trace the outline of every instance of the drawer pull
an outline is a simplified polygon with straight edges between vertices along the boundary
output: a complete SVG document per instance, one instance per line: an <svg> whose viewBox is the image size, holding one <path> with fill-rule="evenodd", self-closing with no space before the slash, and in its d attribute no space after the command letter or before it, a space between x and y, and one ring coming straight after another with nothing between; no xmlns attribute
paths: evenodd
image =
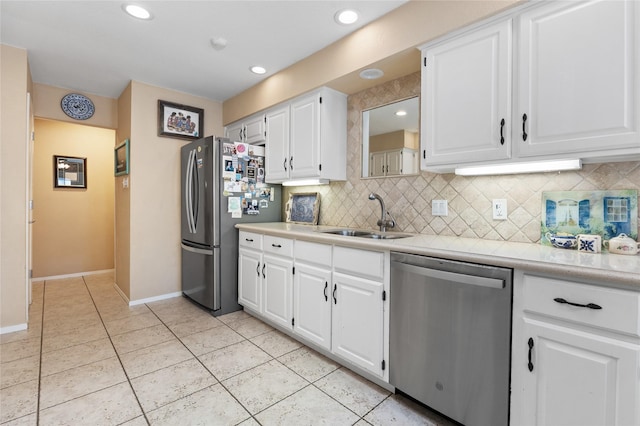
<svg viewBox="0 0 640 426"><path fill-rule="evenodd" d="M533 363L532 362L532 350L534 346L534 342L532 338L530 337L528 340L528 368L530 372L532 372L534 367Z"/></svg>
<svg viewBox="0 0 640 426"><path fill-rule="evenodd" d="M254 240L249 238L245 238L246 241L249 242L254 242Z"/></svg>
<svg viewBox="0 0 640 426"><path fill-rule="evenodd" d="M572 306L581 307L597 310L601 309L603 308L599 305L592 303L585 304L581 304L570 302L562 298L554 298L554 301L561 304L567 304Z"/></svg>
<svg viewBox="0 0 640 426"><path fill-rule="evenodd" d="M280 248L283 247L279 244L272 243L272 247L276 248Z"/></svg>

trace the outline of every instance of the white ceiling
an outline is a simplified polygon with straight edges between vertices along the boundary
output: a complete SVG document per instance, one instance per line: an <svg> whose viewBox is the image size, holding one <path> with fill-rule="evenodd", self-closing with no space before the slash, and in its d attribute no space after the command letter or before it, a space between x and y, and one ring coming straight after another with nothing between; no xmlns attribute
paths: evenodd
<svg viewBox="0 0 640 426"><path fill-rule="evenodd" d="M27 49L33 81L41 83L117 99L131 79L219 101L232 97L273 74L325 47L403 4L408 0L286 1L265 0L253 1L235 0L219 1L133 1L149 9L153 16L151 21L142 21L129 16L121 10L125 1L62 1L0 0L0 41L4 44ZM344 8L354 8L360 13L360 20L353 26L338 25L334 20L335 12ZM220 51L213 49L210 39L223 36L228 42L226 48ZM248 71L251 65L262 65L269 71L260 77Z"/></svg>

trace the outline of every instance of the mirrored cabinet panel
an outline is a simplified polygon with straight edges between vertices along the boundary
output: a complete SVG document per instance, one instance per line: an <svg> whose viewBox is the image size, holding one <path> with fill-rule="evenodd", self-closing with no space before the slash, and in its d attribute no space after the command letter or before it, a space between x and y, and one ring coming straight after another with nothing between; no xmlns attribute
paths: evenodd
<svg viewBox="0 0 640 426"><path fill-rule="evenodd" d="M362 112L362 177L380 177L419 174L419 97L413 97L367 110Z"/></svg>

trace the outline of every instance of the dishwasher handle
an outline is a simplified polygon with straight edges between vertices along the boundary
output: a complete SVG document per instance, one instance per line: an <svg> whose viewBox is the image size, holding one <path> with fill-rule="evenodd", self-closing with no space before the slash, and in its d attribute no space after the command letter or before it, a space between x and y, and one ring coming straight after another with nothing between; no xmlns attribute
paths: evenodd
<svg viewBox="0 0 640 426"><path fill-rule="evenodd" d="M497 289L505 288L505 281L502 279L490 278L441 270L395 261L392 264L392 268L395 268L426 277L444 280L462 284L486 287Z"/></svg>

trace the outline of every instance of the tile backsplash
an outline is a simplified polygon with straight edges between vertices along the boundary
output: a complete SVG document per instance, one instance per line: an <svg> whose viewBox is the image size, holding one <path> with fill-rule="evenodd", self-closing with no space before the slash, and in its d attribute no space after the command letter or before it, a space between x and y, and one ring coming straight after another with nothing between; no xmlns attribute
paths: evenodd
<svg viewBox="0 0 640 426"><path fill-rule="evenodd" d="M382 196L388 209L397 221L396 231L522 242L540 242L543 191L583 191L621 189L640 189L640 162L629 162L586 164L581 171L497 176L462 177L451 174L439 174L424 172L414 176L361 179L361 116L363 110L420 94L420 73L418 72L348 96L347 182L333 182L329 185L308 187L284 187L284 200L290 192L319 192L321 196L319 225L365 228L375 228L380 215L379 202L367 200L369 193L375 192ZM506 199L508 206L508 220L492 220L492 199ZM431 201L435 199L448 199L448 216L432 216Z"/></svg>

